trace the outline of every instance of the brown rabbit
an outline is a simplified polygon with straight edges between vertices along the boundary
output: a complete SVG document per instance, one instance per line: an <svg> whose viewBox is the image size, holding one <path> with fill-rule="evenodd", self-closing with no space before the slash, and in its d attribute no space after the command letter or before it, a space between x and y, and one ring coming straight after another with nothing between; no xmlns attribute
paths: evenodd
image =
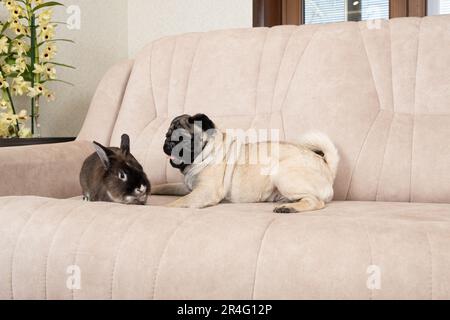
<svg viewBox="0 0 450 320"><path fill-rule="evenodd" d="M130 152L130 140L128 135L124 134L121 138L121 144L120 149L115 147L105 147L94 141L94 147L96 151L84 161L80 174L80 182L83 192L84 199L88 201L98 201L115 202L125 204L137 204L141 205L145 204L150 193L151 189L150 183L142 167Z"/></svg>

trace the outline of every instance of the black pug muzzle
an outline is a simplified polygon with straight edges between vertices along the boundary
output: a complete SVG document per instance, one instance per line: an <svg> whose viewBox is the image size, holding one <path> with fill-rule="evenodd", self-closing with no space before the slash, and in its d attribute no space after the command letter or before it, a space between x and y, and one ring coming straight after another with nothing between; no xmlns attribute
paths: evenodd
<svg viewBox="0 0 450 320"><path fill-rule="evenodd" d="M198 127L203 132L216 128L214 124L205 114L198 114L193 116L187 115L182 115L175 118L172 122L167 133L163 148L164 153L169 157L171 166L178 169L183 172L185 168L193 163L196 158L202 151L206 143L203 139L203 134L198 134Z"/></svg>

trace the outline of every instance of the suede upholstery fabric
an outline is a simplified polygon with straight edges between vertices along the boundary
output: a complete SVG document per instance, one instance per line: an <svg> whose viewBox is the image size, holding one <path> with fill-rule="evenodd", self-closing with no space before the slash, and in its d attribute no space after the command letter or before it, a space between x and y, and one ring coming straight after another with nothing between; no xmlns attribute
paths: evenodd
<svg viewBox="0 0 450 320"><path fill-rule="evenodd" d="M32 195L59 198L64 198L73 197L81 194L81 189L78 177L83 162L86 157L95 151L90 142L84 141L75 141L67 143L0 148L0 196L19 195Z"/></svg>
<svg viewBox="0 0 450 320"><path fill-rule="evenodd" d="M0 299L240 299L450 299L450 15L422 18L404 18L381 22L378 28L364 22L229 30L188 34L164 38L149 45L132 61L125 61L112 68L100 83L77 141L64 144L0 149ZM170 167L162 151L164 136L172 118L180 113L206 113L223 129L233 128L280 129L282 140L294 141L303 133L313 130L324 131L335 141L342 159L335 184L335 200L323 210L301 214L279 215L272 213L273 203L225 204L201 210L168 208L171 197L151 196L147 206L130 206L108 203L81 202L78 175L83 159L93 151L91 140L117 146L123 133L130 134L132 152L142 164L153 184L181 181L180 173ZM67 288L69 266L77 266L81 272L81 289ZM373 266L379 270L379 288L367 286Z"/></svg>
<svg viewBox="0 0 450 320"><path fill-rule="evenodd" d="M375 202L333 202L322 211L289 215L275 215L271 211L275 204L225 204L201 210L174 209L160 206L172 200L167 197L153 196L149 206L126 206L108 203L86 203L79 200L59 200L35 197L7 197L0 200L1 255L0 264L0 298L5 299L267 299L450 299L450 242L450 218L447 204L418 204ZM81 271L81 289L67 289L67 266L78 265ZM381 274L380 289L367 289L368 269L371 265L379 266Z"/></svg>

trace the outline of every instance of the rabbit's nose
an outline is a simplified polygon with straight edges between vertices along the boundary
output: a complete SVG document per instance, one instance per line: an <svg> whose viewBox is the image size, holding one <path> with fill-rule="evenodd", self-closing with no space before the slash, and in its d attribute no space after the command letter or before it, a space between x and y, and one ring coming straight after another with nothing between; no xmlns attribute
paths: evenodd
<svg viewBox="0 0 450 320"><path fill-rule="evenodd" d="M135 188L135 193L140 194L144 194L146 191L147 187L145 185L141 184L141 186L139 188Z"/></svg>

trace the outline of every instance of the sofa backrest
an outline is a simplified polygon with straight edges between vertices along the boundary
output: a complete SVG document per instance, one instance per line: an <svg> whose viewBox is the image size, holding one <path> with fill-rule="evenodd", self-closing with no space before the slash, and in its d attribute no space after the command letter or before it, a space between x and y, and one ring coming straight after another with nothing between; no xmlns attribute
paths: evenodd
<svg viewBox="0 0 450 320"><path fill-rule="evenodd" d="M167 37L152 43L136 57L110 141L112 145L118 145L122 133L127 132L131 137L132 151L144 166L153 184L180 181L181 177L178 171L170 167L162 151L164 136L172 118L183 113L206 113L222 128L280 128L282 140L294 141L305 132L318 130L327 133L336 144L340 152L341 160L335 185L335 199L428 202L450 202L450 15L421 18L405 18L373 22L351 22L323 25L283 26L271 28L237 29Z"/></svg>

